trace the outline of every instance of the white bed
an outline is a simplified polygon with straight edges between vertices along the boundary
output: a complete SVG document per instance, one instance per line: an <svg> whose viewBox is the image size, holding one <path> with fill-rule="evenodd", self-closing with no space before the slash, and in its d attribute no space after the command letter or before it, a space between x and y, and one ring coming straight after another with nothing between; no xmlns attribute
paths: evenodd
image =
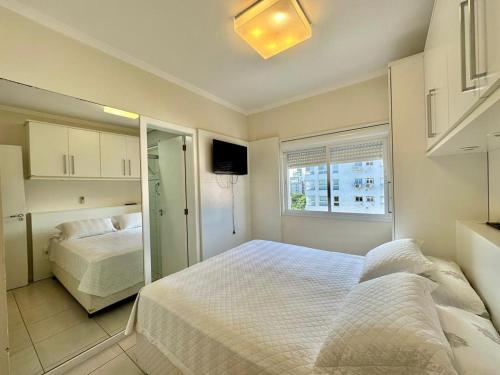
<svg viewBox="0 0 500 375"><path fill-rule="evenodd" d="M363 257L317 250L274 242L255 240L149 285L142 289L126 332L136 331L138 336L137 349L139 364L147 374L200 374L204 373L225 374L309 374L333 319L347 294L358 281L363 265Z"/></svg>
<svg viewBox="0 0 500 375"><path fill-rule="evenodd" d="M84 238L69 240L62 240L52 239L48 255L52 265L52 272L66 288L82 305L91 314L111 304L137 293L144 283L143 268L142 228L138 227Z"/></svg>

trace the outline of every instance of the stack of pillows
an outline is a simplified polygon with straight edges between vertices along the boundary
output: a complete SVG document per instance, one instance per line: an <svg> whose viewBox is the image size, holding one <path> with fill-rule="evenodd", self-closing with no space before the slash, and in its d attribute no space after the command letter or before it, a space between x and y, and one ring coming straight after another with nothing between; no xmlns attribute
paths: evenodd
<svg viewBox="0 0 500 375"><path fill-rule="evenodd" d="M339 314L335 317L332 330L323 344L315 364L315 370L320 374L393 375L421 374L464 375L487 375L500 374L500 337L489 319L485 305L469 283L457 264L453 262L423 256L419 242L411 239L401 239L384 244L370 251L366 256L359 284L354 287L347 296Z"/></svg>
<svg viewBox="0 0 500 375"><path fill-rule="evenodd" d="M104 218L87 219L62 223L55 228L60 231L59 239L70 240L83 238L100 235L116 231L142 227L142 214L138 211L137 213L125 214Z"/></svg>

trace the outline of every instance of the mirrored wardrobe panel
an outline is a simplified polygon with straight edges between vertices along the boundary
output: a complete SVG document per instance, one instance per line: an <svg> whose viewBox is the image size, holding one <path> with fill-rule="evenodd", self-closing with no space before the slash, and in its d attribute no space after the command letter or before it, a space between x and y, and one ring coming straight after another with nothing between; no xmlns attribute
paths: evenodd
<svg viewBox="0 0 500 375"><path fill-rule="evenodd" d="M144 282L139 125L138 115L0 79L0 191L3 210L2 222L5 241L9 340L11 374L28 375L45 373L123 331L129 317L135 297ZM173 193L162 186L157 191L164 198ZM158 153L169 152L160 147Z"/></svg>

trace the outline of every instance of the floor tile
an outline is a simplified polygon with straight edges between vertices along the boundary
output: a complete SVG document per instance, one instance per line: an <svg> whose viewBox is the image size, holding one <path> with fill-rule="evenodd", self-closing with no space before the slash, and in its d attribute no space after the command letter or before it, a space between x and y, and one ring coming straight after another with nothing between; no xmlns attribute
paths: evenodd
<svg viewBox="0 0 500 375"><path fill-rule="evenodd" d="M135 346L136 342L136 337L135 333L125 337L124 339L119 342L120 347L125 351L134 346Z"/></svg>
<svg viewBox="0 0 500 375"><path fill-rule="evenodd" d="M133 362L125 353L123 353L96 370L90 374L95 375L117 375L115 374L124 375L139 375L144 374Z"/></svg>
<svg viewBox="0 0 500 375"><path fill-rule="evenodd" d="M126 352L129 357L134 363L138 364L136 353L136 347L135 345L126 350Z"/></svg>
<svg viewBox="0 0 500 375"><path fill-rule="evenodd" d="M120 332L124 330L128 321L133 306L134 300L127 303L117 307L112 310L97 314L94 319L109 335L113 335Z"/></svg>
<svg viewBox="0 0 500 375"><path fill-rule="evenodd" d="M109 348L89 359L83 363L66 372L66 375L87 375L93 371L97 369L121 354L123 354L123 350L121 350L119 346L115 345Z"/></svg>
<svg viewBox="0 0 500 375"><path fill-rule="evenodd" d="M10 375L38 375L44 372L33 347L31 346L24 349L14 353L10 353Z"/></svg>
<svg viewBox="0 0 500 375"><path fill-rule="evenodd" d="M37 343L35 343L35 347L43 367L46 371L62 363L78 354L103 341L109 337L104 330L97 325L93 320L88 320Z"/></svg>
<svg viewBox="0 0 500 375"><path fill-rule="evenodd" d="M36 343L46 339L72 327L89 320L87 313L83 308L70 308L70 309L60 312L45 319L34 323L28 323L27 328L32 340Z"/></svg>
<svg viewBox="0 0 500 375"><path fill-rule="evenodd" d="M22 323L13 326L9 325L9 343L10 353L14 353L18 351L32 346L31 340L27 330L24 324Z"/></svg>

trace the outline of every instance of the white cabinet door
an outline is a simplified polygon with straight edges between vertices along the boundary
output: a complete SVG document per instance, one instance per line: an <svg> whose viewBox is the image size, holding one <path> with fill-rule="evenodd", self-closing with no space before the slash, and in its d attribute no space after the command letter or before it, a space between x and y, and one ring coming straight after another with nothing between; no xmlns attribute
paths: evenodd
<svg viewBox="0 0 500 375"><path fill-rule="evenodd" d="M474 18L475 44L475 49L477 66L473 68L472 74L477 73L481 97L486 97L492 94L500 85L500 0L470 0L470 9Z"/></svg>
<svg viewBox="0 0 500 375"><path fill-rule="evenodd" d="M7 217L3 217L3 224L5 247L6 276L7 290L24 286L28 284L28 268L27 245L27 235L25 217L23 216L13 218Z"/></svg>
<svg viewBox="0 0 500 375"><path fill-rule="evenodd" d="M30 163L30 172L31 176L48 177L56 177L69 176L68 136L68 129L65 127L46 124L43 123L29 122L29 141Z"/></svg>
<svg viewBox="0 0 500 375"><path fill-rule="evenodd" d="M126 136L106 133L100 133L101 161L101 176L109 178L127 178L127 147Z"/></svg>
<svg viewBox="0 0 500 375"><path fill-rule="evenodd" d="M69 156L70 160L69 167L69 172L72 177L86 177L88 178L101 176L100 167L100 141L99 132L69 128L68 130L69 148Z"/></svg>
<svg viewBox="0 0 500 375"><path fill-rule="evenodd" d="M139 137L128 136L126 137L127 159L127 169L126 173L128 177L136 178L140 178L140 144Z"/></svg>
<svg viewBox="0 0 500 375"><path fill-rule="evenodd" d="M451 8L448 13L452 15L450 26L451 37L449 46L448 57L449 104L449 110L450 126L454 125L479 101L479 92L477 80L471 80L470 75L471 50L470 39L470 29L469 6L467 0L451 0L445 2L450 4Z"/></svg>

